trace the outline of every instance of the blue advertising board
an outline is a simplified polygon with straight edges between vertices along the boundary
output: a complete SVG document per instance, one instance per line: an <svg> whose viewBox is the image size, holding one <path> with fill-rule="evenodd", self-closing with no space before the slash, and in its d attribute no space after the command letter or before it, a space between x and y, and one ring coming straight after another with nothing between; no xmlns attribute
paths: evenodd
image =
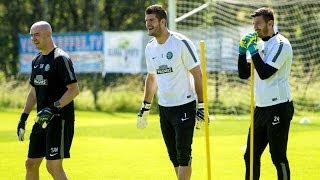
<svg viewBox="0 0 320 180"><path fill-rule="evenodd" d="M75 73L83 73L102 72L103 70L104 55L103 34L102 32L95 32L93 33L61 33L53 34L53 39L57 47L61 48L68 53L74 65ZM33 58L38 52L38 51L32 43L29 35L19 34L19 53L20 69L20 73L31 73L31 62Z"/></svg>

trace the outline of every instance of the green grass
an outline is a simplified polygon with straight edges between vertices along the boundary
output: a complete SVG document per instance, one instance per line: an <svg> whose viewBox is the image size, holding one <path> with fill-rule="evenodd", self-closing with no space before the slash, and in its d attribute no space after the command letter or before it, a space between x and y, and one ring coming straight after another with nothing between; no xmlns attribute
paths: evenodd
<svg viewBox="0 0 320 180"><path fill-rule="evenodd" d="M82 180L110 180L141 180L172 180L176 179L173 169L169 160L161 134L157 115L151 115L147 129L138 131L135 127L136 114L128 113L109 113L77 111L75 135L71 152L71 159L64 160L64 167L70 179ZM210 125L211 172L213 180L236 180L243 179L244 173L243 151L241 147L245 144L249 123L249 115L236 116L218 115ZM319 142L320 136L320 113L310 113L306 112L302 115L311 118L312 124L298 124L302 114L297 113L293 120L290 133L288 149L288 155L291 167L292 180L318 180L320 176L319 170L320 164L320 146ZM16 126L21 110L2 109L0 113L0 179L12 180L23 179L25 172L24 163L27 154L29 134L33 123L34 112L30 115L27 126L26 141L18 142L16 135ZM206 158L204 130L196 130L193 145L193 170L192 179L199 180L206 180ZM269 180L276 179L276 172L274 168L267 148L262 158L261 180ZM41 167L40 179L52 179L46 170L44 162Z"/></svg>

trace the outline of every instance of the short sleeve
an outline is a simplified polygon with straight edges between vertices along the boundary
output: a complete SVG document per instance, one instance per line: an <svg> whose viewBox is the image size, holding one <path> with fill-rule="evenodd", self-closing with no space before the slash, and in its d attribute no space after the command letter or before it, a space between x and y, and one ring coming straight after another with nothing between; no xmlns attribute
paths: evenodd
<svg viewBox="0 0 320 180"><path fill-rule="evenodd" d="M34 80L35 77L33 68L34 66L34 61L33 59L32 64L31 68L32 68L30 77L29 82L31 86L35 87Z"/></svg>
<svg viewBox="0 0 320 180"><path fill-rule="evenodd" d="M65 56L58 56L56 60L57 64L57 68L58 76L61 78L65 85L71 84L78 81L77 80L74 70L73 65L73 64L70 58Z"/></svg>
<svg viewBox="0 0 320 180"><path fill-rule="evenodd" d="M291 58L292 56L292 49L290 45L285 43L281 41L280 42L275 44L272 48L271 53L268 57L267 61L265 62L271 66L277 69L280 69L282 65L286 62L286 60Z"/></svg>
<svg viewBox="0 0 320 180"><path fill-rule="evenodd" d="M34 81L35 77L35 71L34 73L36 63L41 56L41 53L38 53L32 60L31 69L31 73L30 77L29 82L31 86L35 87Z"/></svg>
<svg viewBox="0 0 320 180"><path fill-rule="evenodd" d="M147 72L151 74L156 74L156 69L152 63L151 64L149 53L148 55L147 47L145 50L146 63L147 67Z"/></svg>
<svg viewBox="0 0 320 180"><path fill-rule="evenodd" d="M200 62L198 54L194 45L192 41L184 39L181 41L183 42L185 46L182 46L182 60L185 65L186 66L188 70L190 70L196 66L201 64L200 63Z"/></svg>

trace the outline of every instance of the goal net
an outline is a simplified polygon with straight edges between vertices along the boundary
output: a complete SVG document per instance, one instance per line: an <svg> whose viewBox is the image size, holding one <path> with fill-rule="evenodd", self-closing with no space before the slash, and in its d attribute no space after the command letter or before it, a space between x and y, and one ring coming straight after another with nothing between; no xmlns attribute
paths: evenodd
<svg viewBox="0 0 320 180"><path fill-rule="evenodd" d="M320 47L320 1L316 0L273 0L262 2L254 0L242 1L244 0L218 0L212 1L176 0L176 30L183 33L195 42L198 47L200 40L204 40L206 44L206 55L207 61L208 85L209 111L212 113L241 114L250 112L250 81L239 79L237 70L238 48L238 44L241 37L246 33L253 31L251 14L255 9L266 6L274 9L275 17L275 27L277 31L289 39L293 48L294 56L290 79L291 90L294 101L296 111L319 111L320 109Z"/></svg>

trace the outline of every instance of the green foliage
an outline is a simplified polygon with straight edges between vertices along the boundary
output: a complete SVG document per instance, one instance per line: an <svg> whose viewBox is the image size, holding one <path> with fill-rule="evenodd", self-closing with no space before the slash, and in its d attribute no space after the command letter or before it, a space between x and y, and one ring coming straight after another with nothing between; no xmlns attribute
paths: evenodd
<svg viewBox="0 0 320 180"><path fill-rule="evenodd" d="M93 100L93 96L91 91L87 90L82 91L79 96L75 100L75 105L77 109L82 110L90 110L92 111L96 110L106 112L133 112L138 111L139 107L140 109L140 104L143 98L143 93L141 92L136 92L128 88L123 91L119 91L118 88L106 88L106 89L102 91L102 90L98 92L98 97L97 106L96 108Z"/></svg>
<svg viewBox="0 0 320 180"><path fill-rule="evenodd" d="M137 112L139 109L143 100L144 75L121 75L110 75L111 77L102 82L101 78L96 81L97 89L96 103L92 90L93 82L92 84L93 75L82 75L78 77L80 88L80 94L75 100L75 106L77 110L101 111L106 112ZM239 80L236 73L220 73L218 74L208 74L208 97L210 114L232 114L237 115L250 113L250 89L249 80ZM318 97L320 82L314 81L317 77L317 73L303 77L298 76L292 73L291 83L292 96L293 96L296 112L307 110L310 111L320 111L320 106L318 101ZM21 77L20 80L7 79L0 83L2 89L0 95L0 108L8 107L13 108L23 108L30 86L27 77ZM151 113L158 113L157 97L156 96L152 103ZM302 79L306 82L310 81L310 83L304 84L295 83L297 78Z"/></svg>
<svg viewBox="0 0 320 180"><path fill-rule="evenodd" d="M26 100L27 94L29 92L29 88L30 88L27 81L19 81L6 79L5 81L1 82L0 83L1 88L0 99L0 108L10 107L13 108L23 108L24 105Z"/></svg>
<svg viewBox="0 0 320 180"><path fill-rule="evenodd" d="M119 77L119 79L114 77L112 82L108 82L106 87L103 82L97 81L97 102L95 103L94 95L90 89L94 84L92 84L92 75L81 76L77 78L80 86L80 92L79 96L75 100L75 106L77 110L103 111L106 112L138 112L138 111L143 100L144 75L124 75ZM0 108L8 107L13 108L19 108L21 109L25 106L26 98L30 88L29 81L24 75L20 80L8 79L4 81L0 81L1 90L0 97ZM157 110L155 105L152 111Z"/></svg>
<svg viewBox="0 0 320 180"><path fill-rule="evenodd" d="M18 34L29 34L29 29L32 24L37 21L44 20L48 21L51 25L55 33L64 32L83 32L106 31L124 31L145 29L144 16L144 12L146 7L156 2L153 0L100 0L90 0L82 1L78 0L72 1L68 0L68 1L59 0L49 1L23 0L25 1L0 1L0 53L0 71L4 72L6 76L15 75L17 74L19 65L18 60ZM166 5L167 0L161 0L156 3Z"/></svg>
<svg viewBox="0 0 320 180"><path fill-rule="evenodd" d="M4 72L0 71L0 83L4 83L4 82L6 78Z"/></svg>

